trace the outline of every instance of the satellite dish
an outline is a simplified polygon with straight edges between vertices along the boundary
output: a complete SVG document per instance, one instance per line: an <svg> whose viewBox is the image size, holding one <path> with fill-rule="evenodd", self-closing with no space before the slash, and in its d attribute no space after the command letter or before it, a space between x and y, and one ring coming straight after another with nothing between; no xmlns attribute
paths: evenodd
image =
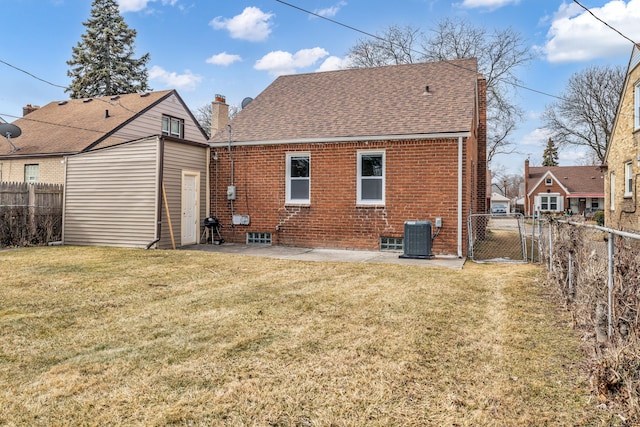
<svg viewBox="0 0 640 427"><path fill-rule="evenodd" d="M241 105L242 109L246 108L252 101L254 99L250 97L247 97L242 100Z"/></svg>
<svg viewBox="0 0 640 427"><path fill-rule="evenodd" d="M12 143L11 138L20 136L22 131L19 127L13 124L9 123L0 123L0 134L6 137L8 142L11 147L11 152L17 151L19 149Z"/></svg>

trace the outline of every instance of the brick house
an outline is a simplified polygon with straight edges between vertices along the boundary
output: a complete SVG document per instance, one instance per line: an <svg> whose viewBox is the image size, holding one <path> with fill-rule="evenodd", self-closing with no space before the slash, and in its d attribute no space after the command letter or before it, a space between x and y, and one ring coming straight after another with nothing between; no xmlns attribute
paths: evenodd
<svg viewBox="0 0 640 427"><path fill-rule="evenodd" d="M599 166L576 166L530 167L527 158L524 169L525 205L525 215L530 216L537 212L552 213L563 213L569 209L574 214L588 214L604 208L604 176Z"/></svg>
<svg viewBox="0 0 640 427"><path fill-rule="evenodd" d="M605 157L606 176L605 183L605 226L613 228L634 231L640 231L640 212L638 208L637 180L640 169L640 153L638 145L638 140L640 136L640 47L636 45L633 49L628 67L621 98L618 107L612 133Z"/></svg>
<svg viewBox="0 0 640 427"><path fill-rule="evenodd" d="M221 220L223 237L226 241L296 246L376 250L402 248L405 221L428 221L441 227L433 244L433 253L465 256L467 243L467 215L486 211L486 81L478 74L476 59L402 65L280 76L227 124L225 120L228 107L222 102L213 103L211 179L211 213Z"/></svg>

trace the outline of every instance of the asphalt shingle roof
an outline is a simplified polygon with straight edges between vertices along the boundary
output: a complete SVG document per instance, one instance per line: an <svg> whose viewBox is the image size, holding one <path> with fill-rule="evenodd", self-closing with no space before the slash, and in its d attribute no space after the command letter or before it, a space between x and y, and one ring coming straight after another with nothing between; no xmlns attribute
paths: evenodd
<svg viewBox="0 0 640 427"><path fill-rule="evenodd" d="M9 145L0 140L0 156L12 155L19 156L42 154L63 154L80 152L95 143L103 139L101 146L122 142L121 138L109 138L109 134L118 129L142 112L171 94L172 90L148 92L143 96L139 94L127 94L116 97L107 96L88 99L78 99L52 102L13 122L17 126L22 130L21 136L11 140L20 150L11 154ZM109 117L105 118L105 111L109 110Z"/></svg>
<svg viewBox="0 0 640 427"><path fill-rule="evenodd" d="M599 166L556 166L554 167L530 167L529 172L529 181L532 186L536 185L549 170L557 180L559 184L563 185L571 194L604 194L604 176Z"/></svg>
<svg viewBox="0 0 640 427"><path fill-rule="evenodd" d="M475 59L460 60L344 70L280 76L231 121L233 141L272 141L323 138L339 138L365 136L427 134L470 131L472 125L476 99L477 63ZM228 138L227 132L222 130L212 137L211 142L225 142Z"/></svg>

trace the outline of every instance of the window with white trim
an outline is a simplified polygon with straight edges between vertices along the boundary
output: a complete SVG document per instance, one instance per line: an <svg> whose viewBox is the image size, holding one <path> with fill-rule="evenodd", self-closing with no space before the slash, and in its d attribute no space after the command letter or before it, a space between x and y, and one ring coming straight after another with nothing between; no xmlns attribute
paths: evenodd
<svg viewBox="0 0 640 427"><path fill-rule="evenodd" d="M624 193L624 197L631 197L633 192L633 171L632 162L626 162L625 165L625 170Z"/></svg>
<svg viewBox="0 0 640 427"><path fill-rule="evenodd" d="M310 153L292 153L286 155L286 202L291 203L310 204Z"/></svg>
<svg viewBox="0 0 640 427"><path fill-rule="evenodd" d="M549 186L553 184L552 180L553 179L549 177L545 179L545 185Z"/></svg>
<svg viewBox="0 0 640 427"><path fill-rule="evenodd" d="M185 120L165 115L162 115L162 134L179 138L184 138L184 121Z"/></svg>
<svg viewBox="0 0 640 427"><path fill-rule="evenodd" d="M380 205L385 203L385 151L359 151L357 158L357 203L361 205Z"/></svg>
<svg viewBox="0 0 640 427"><path fill-rule="evenodd" d="M610 210L613 211L615 210L615 172L611 172L610 177Z"/></svg>
<svg viewBox="0 0 640 427"><path fill-rule="evenodd" d="M635 83L634 92L634 126L635 130L636 130L640 129L640 82Z"/></svg>
<svg viewBox="0 0 640 427"><path fill-rule="evenodd" d="M37 183L39 178L39 165L37 164L26 164L24 167L24 182L29 183Z"/></svg>
<svg viewBox="0 0 640 427"><path fill-rule="evenodd" d="M536 196L537 200L536 204L539 211L544 212L559 212L564 210L563 201L563 197L557 194L543 194Z"/></svg>

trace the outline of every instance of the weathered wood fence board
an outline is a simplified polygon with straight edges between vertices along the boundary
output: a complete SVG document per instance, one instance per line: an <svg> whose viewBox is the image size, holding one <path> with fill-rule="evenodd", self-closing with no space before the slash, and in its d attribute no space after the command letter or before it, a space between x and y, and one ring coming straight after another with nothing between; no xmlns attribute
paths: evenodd
<svg viewBox="0 0 640 427"><path fill-rule="evenodd" d="M41 184L0 182L0 246L33 245L42 244L61 239L63 192L63 186L54 184Z"/></svg>

